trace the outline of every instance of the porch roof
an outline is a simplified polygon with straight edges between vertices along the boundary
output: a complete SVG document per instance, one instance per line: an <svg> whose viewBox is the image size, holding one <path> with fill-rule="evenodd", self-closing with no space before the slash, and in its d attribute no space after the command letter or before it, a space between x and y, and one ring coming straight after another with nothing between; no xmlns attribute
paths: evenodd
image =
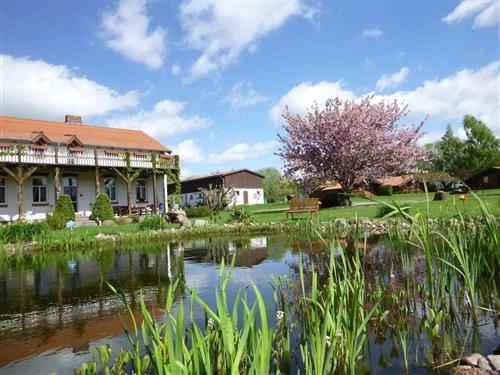
<svg viewBox="0 0 500 375"><path fill-rule="evenodd" d="M89 146L156 151L165 152L170 150L151 137L140 130L134 130L114 128L103 126L76 124L3 116L0 116L0 139L5 140L12 140L32 142L35 133L43 133L51 142L60 143L65 143L72 137L78 138L84 145Z"/></svg>

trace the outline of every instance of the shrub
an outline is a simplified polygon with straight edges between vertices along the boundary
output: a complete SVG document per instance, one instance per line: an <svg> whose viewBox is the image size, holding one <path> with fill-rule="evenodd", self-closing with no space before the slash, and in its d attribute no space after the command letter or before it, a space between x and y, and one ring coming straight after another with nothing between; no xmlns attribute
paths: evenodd
<svg viewBox="0 0 500 375"><path fill-rule="evenodd" d="M252 221L252 215L250 211L244 207L238 206L236 206L229 210L229 221L232 222L248 222Z"/></svg>
<svg viewBox="0 0 500 375"><path fill-rule="evenodd" d="M166 221L165 221L161 215L153 215L155 216L148 217L143 220L139 225L139 229L142 230L157 230L165 228L167 225Z"/></svg>
<svg viewBox="0 0 500 375"><path fill-rule="evenodd" d="M18 223L12 224L4 226L0 230L0 239L4 242L32 241L38 236L45 234L49 229L49 228L46 222L35 222L31 223L22 222Z"/></svg>
<svg viewBox="0 0 500 375"><path fill-rule="evenodd" d="M48 214L46 221L47 225L52 229L61 229L65 228L66 224L68 221L63 213L55 211L53 212Z"/></svg>
<svg viewBox="0 0 500 375"><path fill-rule="evenodd" d="M188 218L205 217L206 217L210 216L212 212L208 207L209 206L201 205L203 206L199 206L191 208L187 208L185 211Z"/></svg>
<svg viewBox="0 0 500 375"><path fill-rule="evenodd" d="M128 218L132 219L132 222L135 223L139 222L140 220L140 216L136 214L130 214L129 213Z"/></svg>
<svg viewBox="0 0 500 375"><path fill-rule="evenodd" d="M447 200L448 196L448 193L443 191L437 191L434 195L433 201L442 201Z"/></svg>
<svg viewBox="0 0 500 375"><path fill-rule="evenodd" d="M392 196L393 194L393 187L390 185L382 185L378 190L378 195L383 196Z"/></svg>
<svg viewBox="0 0 500 375"><path fill-rule="evenodd" d="M121 225L123 225L129 223L129 218L126 216L121 216L115 219L116 224Z"/></svg>
<svg viewBox="0 0 500 375"><path fill-rule="evenodd" d="M106 194L99 194L96 199L92 207L92 213L90 217L91 220L95 220L99 219L101 222L106 220L110 220L114 219L114 215L112 206L110 200Z"/></svg>
<svg viewBox="0 0 500 375"><path fill-rule="evenodd" d="M322 194L320 198L321 204L320 208L326 208L344 206L348 206L352 205L350 200L349 195L341 192L327 192Z"/></svg>

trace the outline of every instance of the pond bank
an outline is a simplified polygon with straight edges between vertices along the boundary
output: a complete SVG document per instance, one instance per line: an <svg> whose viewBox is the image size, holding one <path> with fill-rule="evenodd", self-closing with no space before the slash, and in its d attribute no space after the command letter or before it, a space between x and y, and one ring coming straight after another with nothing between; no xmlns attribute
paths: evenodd
<svg viewBox="0 0 500 375"><path fill-rule="evenodd" d="M205 222L201 225L190 227L168 228L156 230L132 231L119 232L119 225L116 228L118 232L103 232L95 233L83 232L73 233L70 229L63 232L51 232L29 242L8 243L3 245L3 256L10 256L29 255L41 251L62 251L130 244L141 243L145 241L156 241L173 240L222 235L268 234L309 232L323 234L334 234L340 238L344 238L353 233L358 233L363 236L380 235L396 231L409 232L412 225L409 221L398 219L370 219L361 217L356 219L339 218L331 221L300 220L282 223L278 222L263 223L254 223L250 222L226 224L212 224ZM463 226L470 229L478 225L485 225L486 217L479 218L455 219L426 219L430 230L443 229L449 227ZM494 216L490 216L492 223L498 219Z"/></svg>

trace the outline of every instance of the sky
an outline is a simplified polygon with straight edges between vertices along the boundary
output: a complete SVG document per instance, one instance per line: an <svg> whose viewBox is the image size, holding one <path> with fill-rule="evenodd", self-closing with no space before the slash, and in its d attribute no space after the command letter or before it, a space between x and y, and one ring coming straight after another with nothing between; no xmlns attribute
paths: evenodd
<svg viewBox="0 0 500 375"><path fill-rule="evenodd" d="M500 1L486 1L266 1L45 1L1 0L0 5L0 113L4 115L60 121L68 114L81 115L85 123L143 130L180 155L183 177L240 168L257 169L270 166L282 168L282 161L275 154L279 148L278 135L283 133L282 113L287 107L290 112L305 114L312 104L324 105L327 98L355 99L370 94L385 100L398 99L409 106L411 112L404 121L414 124L426 119L421 144L439 139L449 123L461 138L465 135L461 124L464 114L476 115L500 137Z"/></svg>

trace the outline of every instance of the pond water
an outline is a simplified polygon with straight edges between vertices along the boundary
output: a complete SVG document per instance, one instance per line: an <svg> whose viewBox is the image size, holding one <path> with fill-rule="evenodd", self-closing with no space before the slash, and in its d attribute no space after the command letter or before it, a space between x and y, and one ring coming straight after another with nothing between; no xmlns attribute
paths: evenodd
<svg viewBox="0 0 500 375"><path fill-rule="evenodd" d="M4 262L0 264L0 374L31 374L70 373L81 363L92 359L92 352L95 347L107 343L117 352L116 348L129 345L123 333L119 313L125 313L120 300L107 288L106 281L129 294L133 305L137 306L140 290L155 315L161 318L167 287L170 281L180 277L186 287L176 303L184 303L189 308L187 288L196 288L198 294L213 307L214 303L214 289L218 281L219 267L222 257L229 258L236 254L228 295L231 302L239 288L246 288L252 281L259 287L265 300L271 304L273 299L270 283L272 276L288 275L293 281L297 279L299 253L303 252L305 264L315 263L320 267L326 246L318 241L302 240L281 235L268 236L209 238L151 245L146 248L91 250L72 255L64 254L41 257L24 263ZM382 340L371 333L366 345L364 367L372 373L401 373L403 368L402 355L390 336ZM386 278L398 268L384 239L376 239L369 242L371 258L367 258L372 266L370 277ZM462 326L461 335L470 335L465 348L486 352L500 340L499 331L493 319L486 319L476 331L467 332ZM426 340L420 338L418 351L416 338L410 356L410 372L415 373L428 373L423 354L418 358L415 354L425 352ZM203 319L202 311L198 311L198 319Z"/></svg>

